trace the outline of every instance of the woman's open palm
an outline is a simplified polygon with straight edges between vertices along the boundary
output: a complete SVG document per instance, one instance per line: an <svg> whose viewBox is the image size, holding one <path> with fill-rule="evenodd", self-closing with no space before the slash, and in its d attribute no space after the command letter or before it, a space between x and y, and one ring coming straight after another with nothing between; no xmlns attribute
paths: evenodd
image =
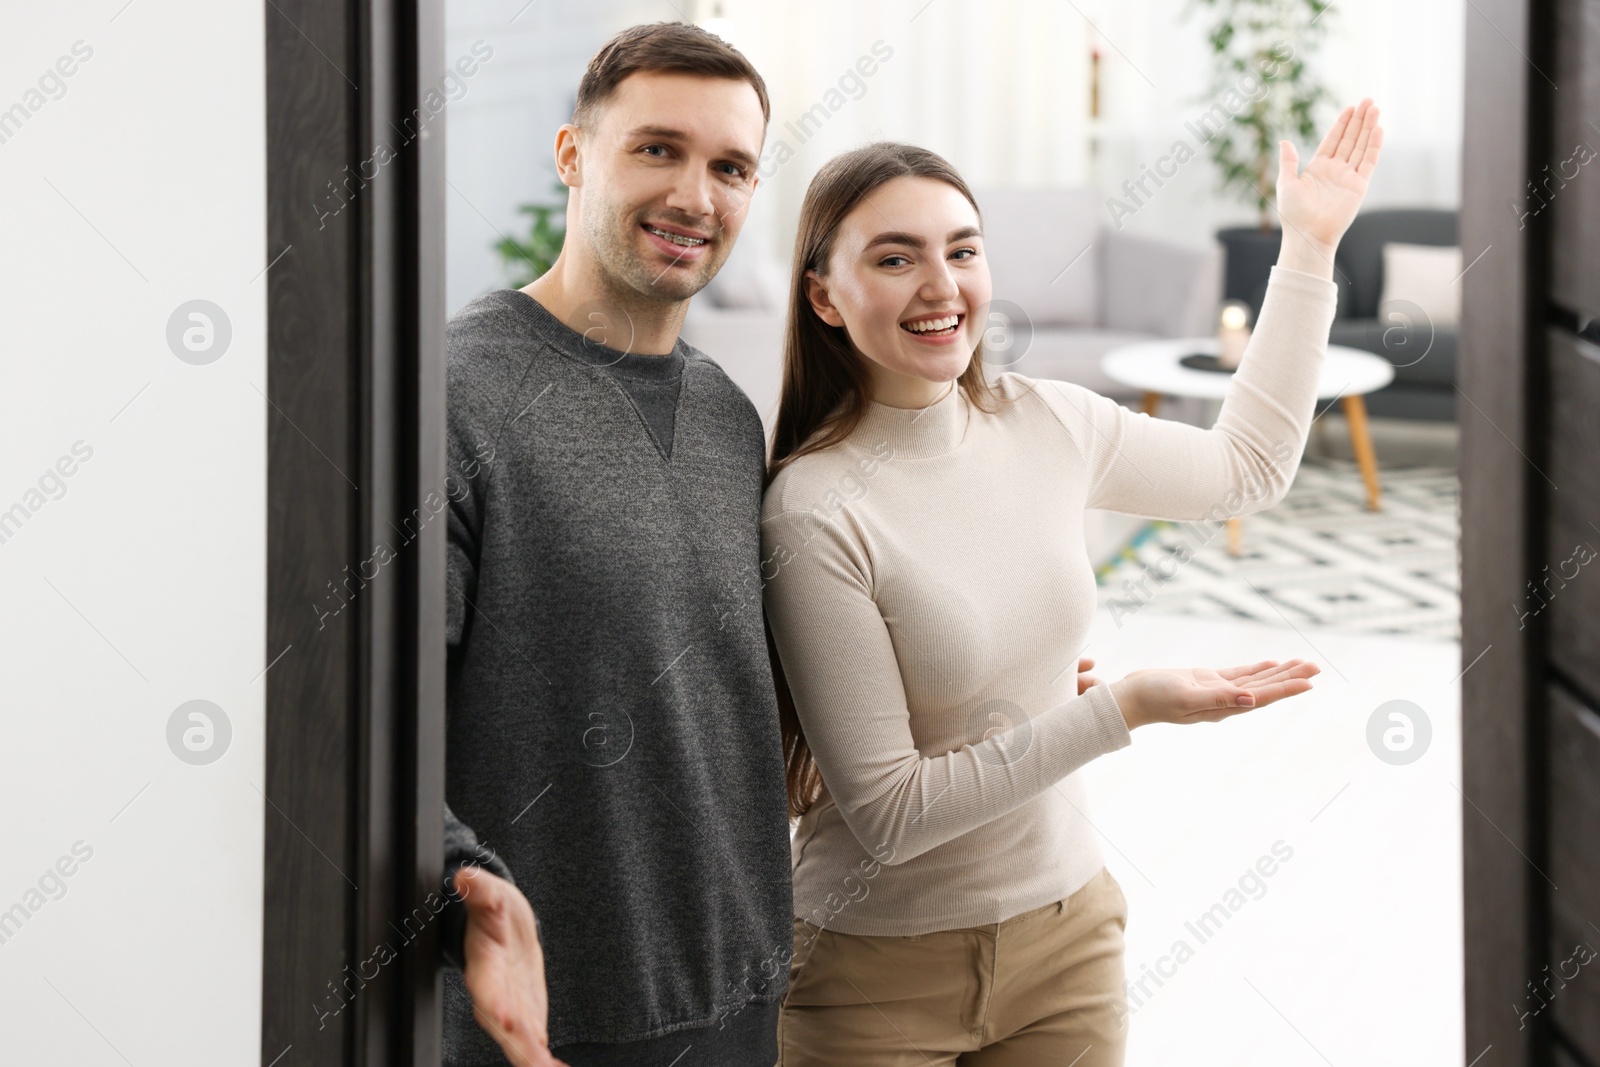
<svg viewBox="0 0 1600 1067"><path fill-rule="evenodd" d="M1261 707L1311 689L1310 678L1321 672L1319 667L1307 661L1293 659L1281 664L1270 660L1251 665L1214 670L1209 668L1151 669L1135 670L1111 685L1112 691L1131 729L1156 722L1179 723L1212 722Z"/></svg>
<svg viewBox="0 0 1600 1067"><path fill-rule="evenodd" d="M1277 207L1282 225L1330 249L1335 246L1355 217L1364 198L1382 146L1383 130L1378 124L1378 109L1369 98L1355 106L1344 108L1302 172L1297 153L1291 141L1280 141L1280 167L1276 188Z"/></svg>

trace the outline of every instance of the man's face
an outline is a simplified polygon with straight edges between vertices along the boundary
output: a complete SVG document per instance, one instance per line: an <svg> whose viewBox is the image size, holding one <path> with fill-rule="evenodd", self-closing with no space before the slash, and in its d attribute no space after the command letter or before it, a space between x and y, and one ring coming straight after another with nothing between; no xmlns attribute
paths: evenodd
<svg viewBox="0 0 1600 1067"><path fill-rule="evenodd" d="M705 287L725 261L744 222L753 189L765 125L755 88L745 81L672 72L638 72L621 81L590 126L579 131L580 171L579 203L582 231L601 274L614 293L667 303L683 302Z"/></svg>

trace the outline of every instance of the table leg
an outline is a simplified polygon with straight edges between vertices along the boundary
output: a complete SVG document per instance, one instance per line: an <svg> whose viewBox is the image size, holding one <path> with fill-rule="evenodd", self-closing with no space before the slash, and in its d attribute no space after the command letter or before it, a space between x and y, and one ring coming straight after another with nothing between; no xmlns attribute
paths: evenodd
<svg viewBox="0 0 1600 1067"><path fill-rule="evenodd" d="M1143 413L1155 417L1159 408L1162 398L1162 393L1151 391L1145 393L1143 399Z"/></svg>
<svg viewBox="0 0 1600 1067"><path fill-rule="evenodd" d="M1363 396L1345 396L1342 401L1350 432L1352 448L1366 486L1368 507L1374 511L1380 510L1380 487L1374 450L1372 446Z"/></svg>
<svg viewBox="0 0 1600 1067"><path fill-rule="evenodd" d="M1227 521L1228 551L1230 556L1237 557L1241 555L1242 549L1242 519L1238 517L1230 517Z"/></svg>

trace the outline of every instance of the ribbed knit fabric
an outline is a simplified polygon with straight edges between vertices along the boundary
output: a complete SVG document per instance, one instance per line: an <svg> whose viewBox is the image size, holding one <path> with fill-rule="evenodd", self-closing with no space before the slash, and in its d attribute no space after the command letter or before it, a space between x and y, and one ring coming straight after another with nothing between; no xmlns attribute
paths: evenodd
<svg viewBox="0 0 1600 1067"><path fill-rule="evenodd" d="M870 403L865 420L843 444L793 461L770 486L763 503L764 605L796 708L826 787L820 800L801 820L792 846L795 916L851 935L907 935L998 922L1074 893L1104 865L1077 768L1131 742L1126 722L1106 683L1077 696L1077 659L1088 641L1097 589L1084 540L1085 507L1170 519L1219 521L1266 508L1284 496L1298 467L1315 405L1316 386L1336 303L1335 283L1304 272L1274 266L1256 327L1212 429L1152 418L1075 384L1000 374L998 412L982 413L955 387L927 408L911 410Z"/></svg>

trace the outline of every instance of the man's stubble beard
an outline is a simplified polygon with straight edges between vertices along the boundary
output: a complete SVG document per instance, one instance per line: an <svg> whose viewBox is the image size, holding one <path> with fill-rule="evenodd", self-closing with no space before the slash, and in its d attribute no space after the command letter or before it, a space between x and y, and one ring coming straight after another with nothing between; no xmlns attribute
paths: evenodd
<svg viewBox="0 0 1600 1067"><path fill-rule="evenodd" d="M617 219L602 204L594 217L584 212L585 232L595 253L596 267L608 299L624 311L654 309L686 302L709 284L730 253L722 229L718 229L706 254L700 262L692 264L657 262L655 257L641 258L637 244L630 244L626 234L636 242L645 240L639 233L642 220L631 215Z"/></svg>

